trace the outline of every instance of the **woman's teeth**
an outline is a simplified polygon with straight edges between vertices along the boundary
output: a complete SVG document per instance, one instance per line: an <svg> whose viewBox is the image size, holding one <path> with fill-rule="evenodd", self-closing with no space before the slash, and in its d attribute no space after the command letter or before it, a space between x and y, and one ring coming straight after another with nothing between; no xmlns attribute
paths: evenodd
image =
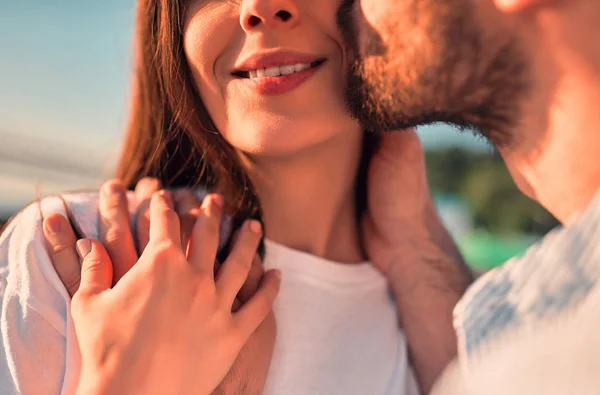
<svg viewBox="0 0 600 395"><path fill-rule="evenodd" d="M306 70L316 65L317 61L312 63L301 63L290 65L278 66L249 71L248 74L248 78L252 79L266 77L274 77L296 73L301 71Z"/></svg>

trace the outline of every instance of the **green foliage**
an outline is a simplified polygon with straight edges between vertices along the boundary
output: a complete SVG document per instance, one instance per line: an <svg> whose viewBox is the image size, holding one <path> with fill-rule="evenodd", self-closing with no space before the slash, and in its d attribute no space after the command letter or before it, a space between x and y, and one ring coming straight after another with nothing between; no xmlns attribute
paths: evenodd
<svg viewBox="0 0 600 395"><path fill-rule="evenodd" d="M470 204L474 214L475 226L486 229L495 233L506 234L525 233L541 235L549 231L558 224L552 216L538 204L525 196L518 190L499 155L491 152L487 154L477 153L457 148L426 152L428 174L432 192L458 195Z"/></svg>

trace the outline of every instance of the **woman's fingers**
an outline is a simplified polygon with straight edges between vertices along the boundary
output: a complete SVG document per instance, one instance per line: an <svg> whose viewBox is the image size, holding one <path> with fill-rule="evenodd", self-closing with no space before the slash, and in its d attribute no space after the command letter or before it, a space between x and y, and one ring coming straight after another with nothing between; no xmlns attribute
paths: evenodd
<svg viewBox="0 0 600 395"><path fill-rule="evenodd" d="M81 260L81 280L79 290L87 294L97 294L110 288L113 276L111 260L103 245L98 241L90 239L79 239L76 245L77 252Z"/></svg>
<svg viewBox="0 0 600 395"><path fill-rule="evenodd" d="M216 281L216 285L221 299L226 306L231 307L235 298L247 279L262 233L262 227L259 221L255 220L249 220L244 223L242 227L235 243L229 255L219 270Z"/></svg>
<svg viewBox="0 0 600 395"><path fill-rule="evenodd" d="M281 273L277 270L269 270L263 277L259 288L249 301L244 304L238 312L234 313L234 322L239 332L243 339L248 339L256 329L264 320L271 310L274 301L279 291L281 280Z"/></svg>
<svg viewBox="0 0 600 395"><path fill-rule="evenodd" d="M107 182L102 186L99 201L100 223L100 240L105 247L113 263L113 284L117 283L120 278L131 269L137 260L137 254L134 243L130 225L129 213L125 187L120 181L112 180Z"/></svg>
<svg viewBox="0 0 600 395"><path fill-rule="evenodd" d="M71 297L75 294L79 287L81 276L81 268L78 256L76 250L76 237L68 220L60 214L56 213L45 218L43 224L43 231L47 242L49 246L49 254L55 270L66 289Z"/></svg>
<svg viewBox="0 0 600 395"><path fill-rule="evenodd" d="M223 213L223 197L219 195L211 194L204 199L200 208L197 219L194 225L189 246L188 260L191 265L202 273L213 275L215 258L217 254L219 241L220 226Z"/></svg>
<svg viewBox="0 0 600 395"><path fill-rule="evenodd" d="M175 192L174 195L176 210L180 219L180 224L181 242L183 251L187 253L188 249L188 245L195 223L200 212L200 208L201 202L191 191L182 189Z"/></svg>
<svg viewBox="0 0 600 395"><path fill-rule="evenodd" d="M145 177L136 184L135 191L135 196L138 203L138 209L136 217L136 226L137 246L138 254L141 255L149 241L149 224L150 226L149 211L150 201L153 194L162 188L162 185L159 179L149 177Z"/></svg>
<svg viewBox="0 0 600 395"><path fill-rule="evenodd" d="M168 241L174 243L174 245L180 245L180 227L178 215L174 210L174 205L172 196L168 191L162 190L153 195L150 204L150 242L163 242Z"/></svg>

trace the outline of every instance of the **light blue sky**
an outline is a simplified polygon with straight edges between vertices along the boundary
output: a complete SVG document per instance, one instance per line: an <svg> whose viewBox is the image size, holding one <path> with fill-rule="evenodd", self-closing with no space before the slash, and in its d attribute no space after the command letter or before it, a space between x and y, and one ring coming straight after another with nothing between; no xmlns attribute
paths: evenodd
<svg viewBox="0 0 600 395"><path fill-rule="evenodd" d="M43 191L96 185L102 171L107 172L118 149L126 118L126 101L131 71L131 38L133 27L135 0L0 0L0 165L4 169L0 174L0 205L28 200L34 195L35 185L41 185ZM84 158L99 170L81 175L76 168L71 175L50 173L28 166L7 162L11 156L29 156L27 149L62 159L75 164ZM474 141L469 137L460 138L444 128L433 128L422 134L426 146L454 143L472 146Z"/></svg>
<svg viewBox="0 0 600 395"><path fill-rule="evenodd" d="M125 100L130 72L130 46L134 8L134 0L0 0L0 129L7 132L37 136L59 141L66 140L84 145L117 139L121 132L125 115Z"/></svg>

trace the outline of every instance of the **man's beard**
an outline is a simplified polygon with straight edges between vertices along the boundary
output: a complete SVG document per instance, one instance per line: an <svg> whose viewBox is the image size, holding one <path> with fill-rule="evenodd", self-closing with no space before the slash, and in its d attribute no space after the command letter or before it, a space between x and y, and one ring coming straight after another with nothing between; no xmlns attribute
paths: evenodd
<svg viewBox="0 0 600 395"><path fill-rule="evenodd" d="M350 51L355 54L348 80L346 97L349 109L366 130L376 132L390 131L439 122L452 124L462 129L470 129L500 146L511 143L513 129L519 121L522 100L529 89L528 66L523 53L516 40L505 33L500 40L483 29L478 20L471 0L399 0L395 2L396 12L391 12L381 29L391 33L385 45L376 32L363 20L355 21L352 14L353 0L344 0L338 15L338 22Z"/></svg>

